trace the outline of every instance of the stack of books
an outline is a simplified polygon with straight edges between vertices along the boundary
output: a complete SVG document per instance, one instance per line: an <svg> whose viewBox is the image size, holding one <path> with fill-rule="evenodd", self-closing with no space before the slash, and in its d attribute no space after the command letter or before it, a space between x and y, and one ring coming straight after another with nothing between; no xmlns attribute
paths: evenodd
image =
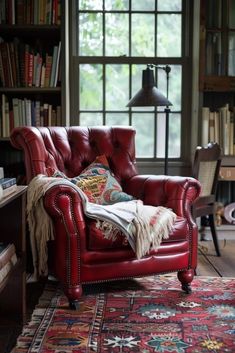
<svg viewBox="0 0 235 353"><path fill-rule="evenodd" d="M16 263L17 261L17 257L15 249L15 245L12 243L8 244L2 243L0 243L0 285L7 276L10 271Z"/></svg>
<svg viewBox="0 0 235 353"><path fill-rule="evenodd" d="M17 189L16 178L12 177L13 178L6 178L2 177L4 178L0 178L0 199L5 197L9 195Z"/></svg>

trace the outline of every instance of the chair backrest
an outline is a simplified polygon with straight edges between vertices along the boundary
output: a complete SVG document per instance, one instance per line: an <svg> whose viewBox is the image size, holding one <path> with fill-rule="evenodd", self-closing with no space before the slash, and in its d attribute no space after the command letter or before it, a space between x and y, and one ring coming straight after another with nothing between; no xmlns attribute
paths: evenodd
<svg viewBox="0 0 235 353"><path fill-rule="evenodd" d="M193 177L200 181L202 187L201 196L215 195L219 176L219 172L221 163L221 149L218 143L212 142L207 145L202 147L200 146L197 147L195 153L193 167Z"/></svg>
<svg viewBox="0 0 235 353"><path fill-rule="evenodd" d="M47 175L49 169L59 170L69 177L74 177L79 175L83 169L95 160L96 156L104 154L107 156L110 167L121 184L127 179L137 174L135 159L135 130L130 127L100 127L36 127L18 127L13 130L10 137L13 146L24 151L24 157L28 184L32 178L38 174L43 174Z"/></svg>

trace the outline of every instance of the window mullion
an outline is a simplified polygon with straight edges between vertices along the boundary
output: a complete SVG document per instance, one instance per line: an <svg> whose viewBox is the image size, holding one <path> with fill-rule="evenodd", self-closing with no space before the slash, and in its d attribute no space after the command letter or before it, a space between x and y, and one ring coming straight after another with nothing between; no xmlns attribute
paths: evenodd
<svg viewBox="0 0 235 353"><path fill-rule="evenodd" d="M102 66L103 82L103 86L102 84L103 90L103 118L102 116L103 125L106 125L106 64L103 64ZM103 0L103 12L102 23L103 41L103 57L105 57L106 49L106 38L105 15L105 0Z"/></svg>
<svg viewBox="0 0 235 353"><path fill-rule="evenodd" d="M129 57L133 56L132 55L132 43L131 39L132 35L132 15L131 17L132 11L131 13L132 7L132 0L129 0L129 39ZM129 98L131 98L132 90L132 66L130 63L129 68ZM132 126L132 110L133 109L129 108L129 125Z"/></svg>

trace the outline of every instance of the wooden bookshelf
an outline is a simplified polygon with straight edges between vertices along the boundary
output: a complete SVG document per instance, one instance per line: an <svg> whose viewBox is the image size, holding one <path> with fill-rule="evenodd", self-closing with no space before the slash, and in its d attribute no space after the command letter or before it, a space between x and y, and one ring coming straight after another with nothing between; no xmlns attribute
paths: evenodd
<svg viewBox="0 0 235 353"><path fill-rule="evenodd" d="M200 143L204 144L211 141L215 141L219 143L223 152L222 167L231 168L235 168L235 69L235 2L230 0L200 0L200 54L199 75L200 105L201 109L199 117L199 123L202 128ZM224 180L219 182L217 196L218 201L225 205L234 201L235 197L235 180ZM224 112L224 107L227 107L227 116L225 120L223 116ZM209 114L210 117L205 118L204 114ZM208 135L204 128L208 129ZM208 119L207 123L204 119Z"/></svg>
<svg viewBox="0 0 235 353"><path fill-rule="evenodd" d="M65 5L65 0L53 0L50 2L30 0L26 2L16 1L11 2L15 9L12 13L6 7L0 20L0 109L1 120L0 133L0 138L9 137L10 132L14 127L24 125L46 126L51 125L63 125L63 118L65 109L62 105L65 100L64 98L63 71L61 67L64 48L64 35L63 16ZM1 6L3 6L8 2L2 2ZM51 4L50 8L47 4Z"/></svg>
<svg viewBox="0 0 235 353"><path fill-rule="evenodd" d="M0 215L1 219L0 228L0 242L13 243L16 249L17 261L1 284L0 287L0 325L2 325L6 320L23 325L26 313L26 302L25 298L26 292L26 273L25 269L26 263L26 241L25 237L26 219L26 194L27 186L17 186L17 190L8 196L0 200Z"/></svg>

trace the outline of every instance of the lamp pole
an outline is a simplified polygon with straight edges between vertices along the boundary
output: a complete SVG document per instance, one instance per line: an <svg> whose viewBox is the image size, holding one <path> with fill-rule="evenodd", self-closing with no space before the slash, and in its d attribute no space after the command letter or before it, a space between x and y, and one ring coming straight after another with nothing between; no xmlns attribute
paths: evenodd
<svg viewBox="0 0 235 353"><path fill-rule="evenodd" d="M160 66L153 64L147 64L147 69L143 70L142 81L142 87L128 103L127 105L128 107L141 106L161 106L165 107L165 120L166 118L165 127L165 157L164 172L166 176L168 173L168 148L169 142L168 144L169 136L169 115L170 111L169 106L173 104L168 100L169 80L169 74L171 70L169 65L164 66ZM166 75L166 88L167 98L160 92L154 84L154 78L153 71L149 68L161 69L165 71Z"/></svg>
<svg viewBox="0 0 235 353"><path fill-rule="evenodd" d="M168 175L168 158L169 140L169 119L170 109L168 105L167 105L164 111L165 113L165 117L166 121L165 126L165 153L164 170L164 174L167 175ZM168 100L169 90L169 74L171 70L171 67L168 65L164 66L160 66L152 64L147 64L147 67L161 69L165 71L166 73L166 96Z"/></svg>

